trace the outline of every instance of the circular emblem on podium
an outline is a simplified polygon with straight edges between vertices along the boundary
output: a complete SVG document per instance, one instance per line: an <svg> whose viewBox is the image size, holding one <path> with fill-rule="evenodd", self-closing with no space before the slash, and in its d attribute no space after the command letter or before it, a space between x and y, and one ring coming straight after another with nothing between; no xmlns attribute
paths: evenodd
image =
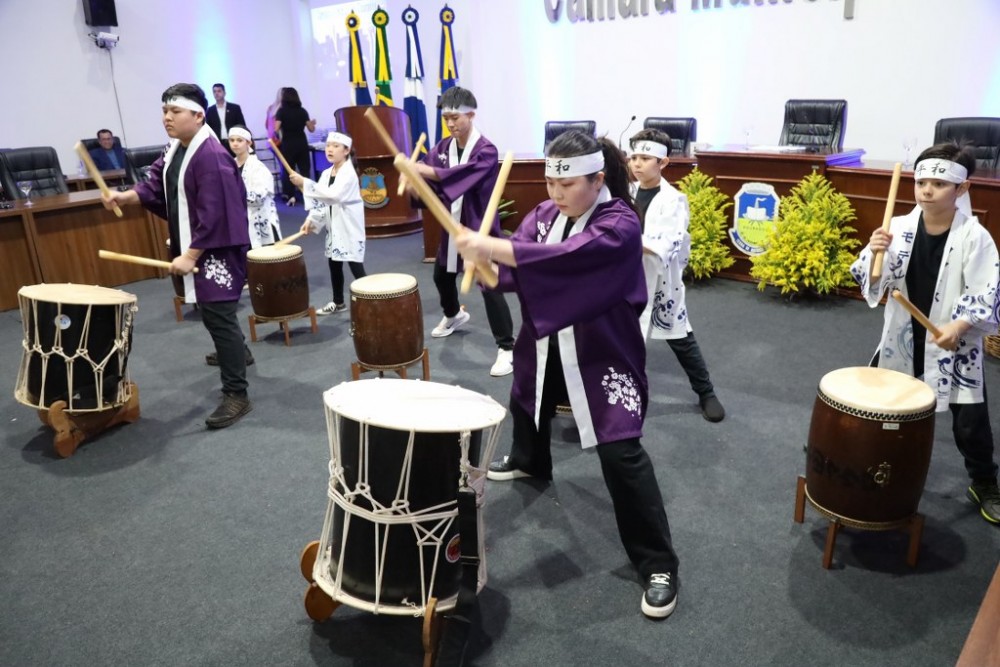
<svg viewBox="0 0 1000 667"><path fill-rule="evenodd" d="M376 209L384 207L389 203L388 192L385 182L385 176L376 167L367 167L362 173L360 177L360 194L366 209Z"/></svg>

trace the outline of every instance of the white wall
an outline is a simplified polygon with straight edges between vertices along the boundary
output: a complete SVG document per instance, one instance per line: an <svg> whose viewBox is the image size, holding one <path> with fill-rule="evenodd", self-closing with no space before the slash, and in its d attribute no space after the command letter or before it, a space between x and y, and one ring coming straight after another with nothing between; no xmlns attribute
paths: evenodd
<svg viewBox="0 0 1000 667"><path fill-rule="evenodd" d="M792 97L846 98L849 102L847 145L864 147L872 158L900 159L904 135L916 135L921 145L930 143L937 118L964 115L1000 116L1000 3L995 0L856 0L855 19L843 19L844 0L792 0L775 5L738 7L725 0L721 9L692 11L690 0L678 0L673 14L588 23L548 22L544 6L556 0L451 0L461 85L471 88L480 100L479 125L501 150L538 153L545 119L595 119L601 131L616 139L634 113L638 118L630 133L649 115L697 116L700 142L743 142L743 127L752 126L752 143L777 143L785 100ZM323 0L117 0L119 46L112 52L127 141L132 146L160 143L166 139L159 121L159 97L164 88L177 81L195 81L207 89L216 79L227 83L229 99L242 104L253 132L262 132L264 111L279 86L297 86L310 113L329 126L335 109L349 102L345 67L322 70L310 34L309 8ZM74 171L73 143L105 126L120 134L107 53L87 39L81 0L8 0L0 3L0 55L8 65L0 114L0 147L51 145L57 147L66 172ZM419 10L429 119L433 117L441 29L438 16L444 0L386 0L395 98L401 104L405 63L405 36L400 14L408 4ZM369 80L373 80L374 61L369 50L365 60Z"/></svg>

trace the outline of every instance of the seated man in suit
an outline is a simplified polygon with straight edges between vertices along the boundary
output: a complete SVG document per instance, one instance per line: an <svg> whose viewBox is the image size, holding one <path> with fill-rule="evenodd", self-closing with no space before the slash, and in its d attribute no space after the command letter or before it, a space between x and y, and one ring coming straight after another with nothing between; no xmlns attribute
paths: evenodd
<svg viewBox="0 0 1000 667"><path fill-rule="evenodd" d="M97 134L97 138L99 143L99 147L91 149L89 153L97 168L101 171L106 171L124 169L126 165L124 153L123 149L120 145L116 146L113 134L109 129L100 129Z"/></svg>
<svg viewBox="0 0 1000 667"><path fill-rule="evenodd" d="M234 103L227 103L225 98L226 92L224 84L215 82L212 89L216 104L209 107L206 111L205 122L216 135L230 155L234 155L229 145L228 138L229 129L237 125L246 127L246 123L240 106Z"/></svg>

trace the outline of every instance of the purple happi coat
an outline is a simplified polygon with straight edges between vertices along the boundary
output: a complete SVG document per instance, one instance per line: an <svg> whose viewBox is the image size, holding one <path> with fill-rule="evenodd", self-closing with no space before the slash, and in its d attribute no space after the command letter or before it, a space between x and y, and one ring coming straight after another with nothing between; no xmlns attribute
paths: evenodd
<svg viewBox="0 0 1000 667"><path fill-rule="evenodd" d="M246 277L246 252L250 245L245 187L232 158L207 126L203 126L188 145L180 168L178 194L179 238L171 238L171 256L176 257L189 247L204 251L197 263L200 272L184 276L186 302L214 302L239 300ZM151 165L148 181L137 184L135 189L143 206L155 214L168 219L165 177L167 169L179 145L179 140L173 140L164 156Z"/></svg>
<svg viewBox="0 0 1000 667"><path fill-rule="evenodd" d="M593 208L578 218L565 242L560 240L568 219L548 200L529 213L511 238L517 267L500 267L500 290L517 292L521 305L522 326L514 346L514 377L511 397L537 421L550 335L558 335L563 371L573 412L584 448L611 441L640 437L649 395L645 368L646 349L638 318L646 305L647 295L641 260L641 229L637 215L620 199L612 198L605 187Z"/></svg>
<svg viewBox="0 0 1000 667"><path fill-rule="evenodd" d="M468 228L478 231L499 172L498 153L496 147L473 127L461 158L457 157L457 143L453 137L448 137L440 142L424 156L423 162L434 168L440 181L428 180L428 184L452 213L452 217ZM442 234L437 255L437 263L454 273L463 271L462 259L455 248L453 238L448 234ZM500 219L498 214L492 222L491 236L501 237Z"/></svg>

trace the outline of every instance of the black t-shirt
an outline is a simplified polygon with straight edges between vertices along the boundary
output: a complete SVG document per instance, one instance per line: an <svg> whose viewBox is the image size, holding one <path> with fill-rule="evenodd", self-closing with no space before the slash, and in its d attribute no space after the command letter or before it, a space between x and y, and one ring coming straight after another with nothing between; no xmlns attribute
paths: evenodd
<svg viewBox="0 0 1000 667"><path fill-rule="evenodd" d="M909 300L926 316L930 311L946 244L950 233L950 229L938 235L927 234L922 213L918 223L905 279ZM913 333L914 357L914 374L917 378L922 375L924 370L924 347L926 339L926 329L915 319L911 318Z"/></svg>
<svg viewBox="0 0 1000 667"><path fill-rule="evenodd" d="M305 127L309 119L308 112L302 107L282 106L275 115L275 120L282 122L281 131L282 145L288 144L288 148L295 147L303 147L307 145L305 131Z"/></svg>
<svg viewBox="0 0 1000 667"><path fill-rule="evenodd" d="M637 191L635 198L635 205L638 210L642 229L644 232L644 222L646 213L649 205L653 199L660 191L660 187L658 184L655 188L645 189L640 187Z"/></svg>
<svg viewBox="0 0 1000 667"><path fill-rule="evenodd" d="M165 194L168 213L168 223L172 256L176 257L181 254L179 224L179 198L178 194L180 169L188 147L179 144L166 171L165 178Z"/></svg>

